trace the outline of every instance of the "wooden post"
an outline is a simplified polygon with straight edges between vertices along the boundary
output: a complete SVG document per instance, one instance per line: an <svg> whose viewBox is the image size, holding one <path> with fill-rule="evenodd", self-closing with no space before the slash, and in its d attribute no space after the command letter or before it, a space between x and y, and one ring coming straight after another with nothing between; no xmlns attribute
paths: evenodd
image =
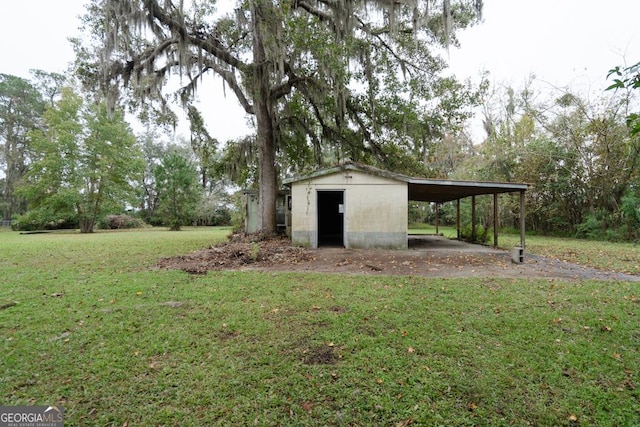
<svg viewBox="0 0 640 427"><path fill-rule="evenodd" d="M474 194L472 197L472 210L471 214L472 226L471 240L472 242L476 242L476 198Z"/></svg>
<svg viewBox="0 0 640 427"><path fill-rule="evenodd" d="M494 232L493 247L496 248L498 247L498 233L499 213L498 198L498 194L494 192L493 203L493 220Z"/></svg>
<svg viewBox="0 0 640 427"><path fill-rule="evenodd" d="M457 212L456 225L457 235L457 239L460 240L460 224L461 220L460 209L460 199L457 199Z"/></svg>
<svg viewBox="0 0 640 427"><path fill-rule="evenodd" d="M436 235L439 235L439 220L438 207L439 205L436 201L435 206L435 223Z"/></svg>
<svg viewBox="0 0 640 427"><path fill-rule="evenodd" d="M524 252L525 246L525 196L524 198L525 193L524 191L520 191L520 245Z"/></svg>

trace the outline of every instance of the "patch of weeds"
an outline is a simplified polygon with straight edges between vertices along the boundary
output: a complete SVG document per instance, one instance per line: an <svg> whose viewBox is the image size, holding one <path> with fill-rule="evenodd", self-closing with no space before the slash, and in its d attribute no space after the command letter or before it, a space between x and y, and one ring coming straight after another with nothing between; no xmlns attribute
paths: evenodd
<svg viewBox="0 0 640 427"><path fill-rule="evenodd" d="M259 260L260 248L259 244L257 242L253 242L251 245L251 250L250 257L252 261L256 262Z"/></svg>

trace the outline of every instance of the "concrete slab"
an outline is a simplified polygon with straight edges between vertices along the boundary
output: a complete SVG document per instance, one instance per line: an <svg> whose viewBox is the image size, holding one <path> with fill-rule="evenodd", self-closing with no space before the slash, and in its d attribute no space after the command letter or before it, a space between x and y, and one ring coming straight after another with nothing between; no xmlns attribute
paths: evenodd
<svg viewBox="0 0 640 427"><path fill-rule="evenodd" d="M467 252L471 253L475 252L490 253L503 253L506 251L486 246L452 239L439 235L408 235L408 243L409 249L428 252L436 251L439 252L445 252L449 251L456 252Z"/></svg>

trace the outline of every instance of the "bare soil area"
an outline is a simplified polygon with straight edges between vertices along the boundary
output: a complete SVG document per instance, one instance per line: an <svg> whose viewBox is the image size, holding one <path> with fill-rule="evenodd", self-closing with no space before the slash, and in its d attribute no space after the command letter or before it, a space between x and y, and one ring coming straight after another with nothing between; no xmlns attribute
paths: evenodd
<svg viewBox="0 0 640 427"><path fill-rule="evenodd" d="M625 274L594 269L540 256L525 254L524 264L512 264L510 252L504 250L452 240L439 236L423 236L410 238L408 250L399 250L327 248L309 249L292 246L287 238L253 241L241 236L235 236L227 242L191 254L159 260L159 268L178 269L194 274L205 274L210 270L246 270L276 272L284 271L317 272L342 274L391 275L405 275L443 278L448 277L542 278L618 280L631 281L640 281L640 277Z"/></svg>

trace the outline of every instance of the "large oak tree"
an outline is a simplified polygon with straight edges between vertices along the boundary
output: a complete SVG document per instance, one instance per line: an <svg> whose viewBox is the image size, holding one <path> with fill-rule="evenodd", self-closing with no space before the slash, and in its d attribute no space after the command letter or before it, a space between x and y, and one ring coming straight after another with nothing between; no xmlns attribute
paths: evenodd
<svg viewBox="0 0 640 427"><path fill-rule="evenodd" d="M437 98L434 89L436 77L445 65L437 52L455 41L454 31L475 22L482 7L482 0L351 1L347 0L245 0L233 4L206 0L93 0L85 20L87 29L94 35L94 45L86 42L78 48L79 72L90 85L100 81L102 91L115 101L116 88L129 87L131 98L142 105L151 100L167 106L166 88L171 76L180 75L178 97L187 106L191 105L203 75L214 74L221 78L227 91L232 92L247 113L255 117L259 180L260 228L266 235L275 231L275 201L278 188L276 153L281 150L308 155L319 164L327 147L336 149L341 157L366 161L395 159L403 154L402 143L397 137L413 130L424 135L426 114L411 113ZM457 119L445 114L438 118L444 121Z"/></svg>

